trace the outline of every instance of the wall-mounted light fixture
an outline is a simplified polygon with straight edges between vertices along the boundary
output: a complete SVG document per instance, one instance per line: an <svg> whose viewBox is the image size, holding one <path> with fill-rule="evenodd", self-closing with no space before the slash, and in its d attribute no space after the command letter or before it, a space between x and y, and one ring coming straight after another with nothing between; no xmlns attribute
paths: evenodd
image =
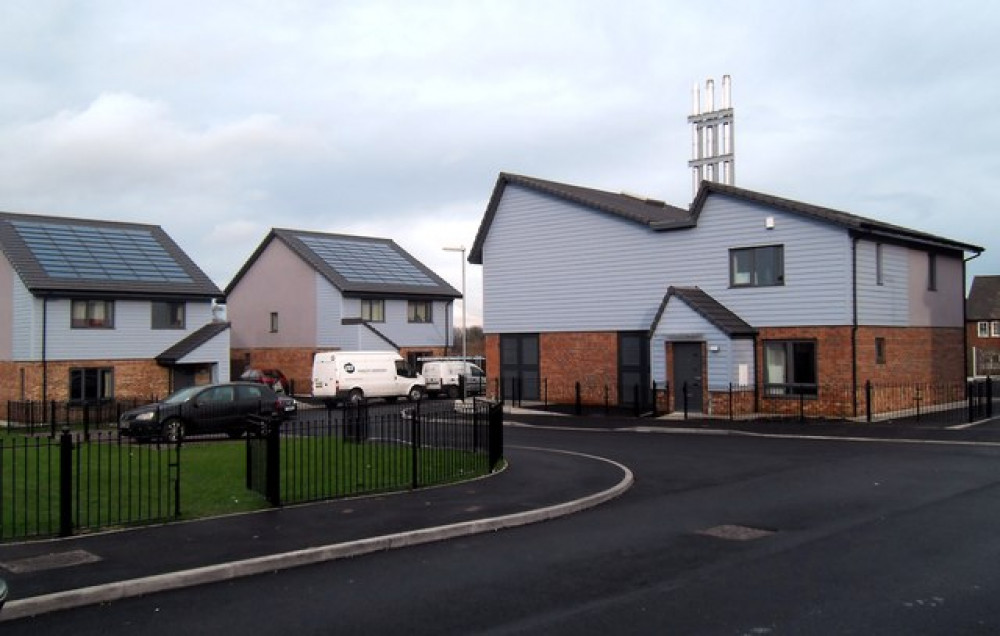
<svg viewBox="0 0 1000 636"><path fill-rule="evenodd" d="M765 220L765 228L769 230L774 229L775 225L775 220L773 216L768 216Z"/></svg>

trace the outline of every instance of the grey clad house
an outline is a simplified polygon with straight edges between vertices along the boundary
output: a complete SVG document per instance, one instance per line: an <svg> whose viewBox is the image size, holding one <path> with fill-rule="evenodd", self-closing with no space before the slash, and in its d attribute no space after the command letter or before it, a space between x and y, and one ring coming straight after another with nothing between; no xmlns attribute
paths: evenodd
<svg viewBox="0 0 1000 636"><path fill-rule="evenodd" d="M858 392L865 382L930 383L963 382L965 256L982 252L982 247L836 210L727 185L704 181L689 208L676 207L661 201L501 172L488 203L469 260L483 266L484 316L489 377L501 377L504 392L524 398L570 403L579 384L584 402L631 405L637 398L646 401L655 382L660 409L677 409L684 400L691 410L721 414L737 408L742 412L780 412L799 407L803 398L808 413L849 415L864 407ZM739 405L728 400L731 386L742 389Z"/></svg>
<svg viewBox="0 0 1000 636"><path fill-rule="evenodd" d="M221 291L159 226L61 217L0 213L0 352L0 400L48 400L86 402L120 398L162 396L175 389L189 384L228 380L229 331L226 323L213 320L213 300L221 297Z"/></svg>
<svg viewBox="0 0 1000 636"><path fill-rule="evenodd" d="M417 357L443 354L451 344L452 302L462 294L390 239L275 228L271 230L226 288L227 316L232 324L232 368L235 375L245 368L279 368L295 385L298 392L308 392L313 354L321 350L374 350L397 351L415 363Z"/></svg>

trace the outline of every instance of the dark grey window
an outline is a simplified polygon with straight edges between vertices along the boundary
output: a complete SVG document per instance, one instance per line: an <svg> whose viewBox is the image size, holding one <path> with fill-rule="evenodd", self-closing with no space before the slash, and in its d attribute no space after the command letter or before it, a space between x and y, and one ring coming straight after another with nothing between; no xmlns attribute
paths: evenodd
<svg viewBox="0 0 1000 636"><path fill-rule="evenodd" d="M739 248L730 250L730 286L735 287L747 287L776 286L784 284L783 245L748 248Z"/></svg>
<svg viewBox="0 0 1000 636"><path fill-rule="evenodd" d="M937 291L937 269L936 265L937 261L935 254L931 253L928 256L928 291Z"/></svg>
<svg viewBox="0 0 1000 636"><path fill-rule="evenodd" d="M875 337L875 352L876 364L881 365L886 364L886 341L884 337Z"/></svg>
<svg viewBox="0 0 1000 636"><path fill-rule="evenodd" d="M818 387L817 380L816 347L815 341L772 341L763 343L765 356L764 367L765 394L769 396L796 396L801 395L816 396Z"/></svg>
<svg viewBox="0 0 1000 636"><path fill-rule="evenodd" d="M384 300L380 299L361 299L361 318L367 321L380 323L385 321L385 309Z"/></svg>
<svg viewBox="0 0 1000 636"><path fill-rule="evenodd" d="M876 246L876 284L880 286L884 285L883 254L883 245L879 242Z"/></svg>
<svg viewBox="0 0 1000 636"><path fill-rule="evenodd" d="M71 327L75 329L96 328L102 328L109 329L114 327L114 301L100 300L71 300Z"/></svg>
<svg viewBox="0 0 1000 636"><path fill-rule="evenodd" d="M432 323L432 301L416 301L412 300L408 302L408 322L413 323Z"/></svg>
<svg viewBox="0 0 1000 636"><path fill-rule="evenodd" d="M279 328L279 316L278 312L270 312L270 333L277 333Z"/></svg>
<svg viewBox="0 0 1000 636"><path fill-rule="evenodd" d="M69 372L69 399L74 402L97 401L113 398L113 368L71 368Z"/></svg>
<svg viewBox="0 0 1000 636"><path fill-rule="evenodd" d="M181 302L176 302L154 301L152 304L152 329L185 329L185 303Z"/></svg>

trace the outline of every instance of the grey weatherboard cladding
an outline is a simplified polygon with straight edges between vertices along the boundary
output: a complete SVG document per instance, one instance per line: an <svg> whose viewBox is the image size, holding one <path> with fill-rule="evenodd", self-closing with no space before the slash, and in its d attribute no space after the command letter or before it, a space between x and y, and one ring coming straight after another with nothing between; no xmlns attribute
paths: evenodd
<svg viewBox="0 0 1000 636"><path fill-rule="evenodd" d="M713 182L703 181L689 210L668 205L660 201L559 183L501 172L498 178L469 256L469 263L483 264L483 247L505 187L510 183L636 222L654 231L680 230L695 227L709 194L718 194L756 203L840 226L851 232L890 242L948 251L981 253L984 248L836 210Z"/></svg>

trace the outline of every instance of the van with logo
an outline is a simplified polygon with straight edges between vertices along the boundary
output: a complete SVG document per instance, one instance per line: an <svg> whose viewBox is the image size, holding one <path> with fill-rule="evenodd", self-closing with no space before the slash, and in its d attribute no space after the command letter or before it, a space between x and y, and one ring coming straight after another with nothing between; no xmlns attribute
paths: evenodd
<svg viewBox="0 0 1000 636"><path fill-rule="evenodd" d="M452 399L463 397L460 378L464 376L466 396L474 396L485 395L486 381L486 375L482 368L470 362L463 360L436 359L430 358L424 361L421 369L426 385L426 389L429 395L437 395L442 394Z"/></svg>
<svg viewBox="0 0 1000 636"><path fill-rule="evenodd" d="M359 403L369 398L383 398L391 400L405 398L411 401L419 401L424 396L426 389L424 378L409 368L405 361L398 353L389 351L331 351L315 353L312 374L312 395L329 403L337 401Z"/></svg>

